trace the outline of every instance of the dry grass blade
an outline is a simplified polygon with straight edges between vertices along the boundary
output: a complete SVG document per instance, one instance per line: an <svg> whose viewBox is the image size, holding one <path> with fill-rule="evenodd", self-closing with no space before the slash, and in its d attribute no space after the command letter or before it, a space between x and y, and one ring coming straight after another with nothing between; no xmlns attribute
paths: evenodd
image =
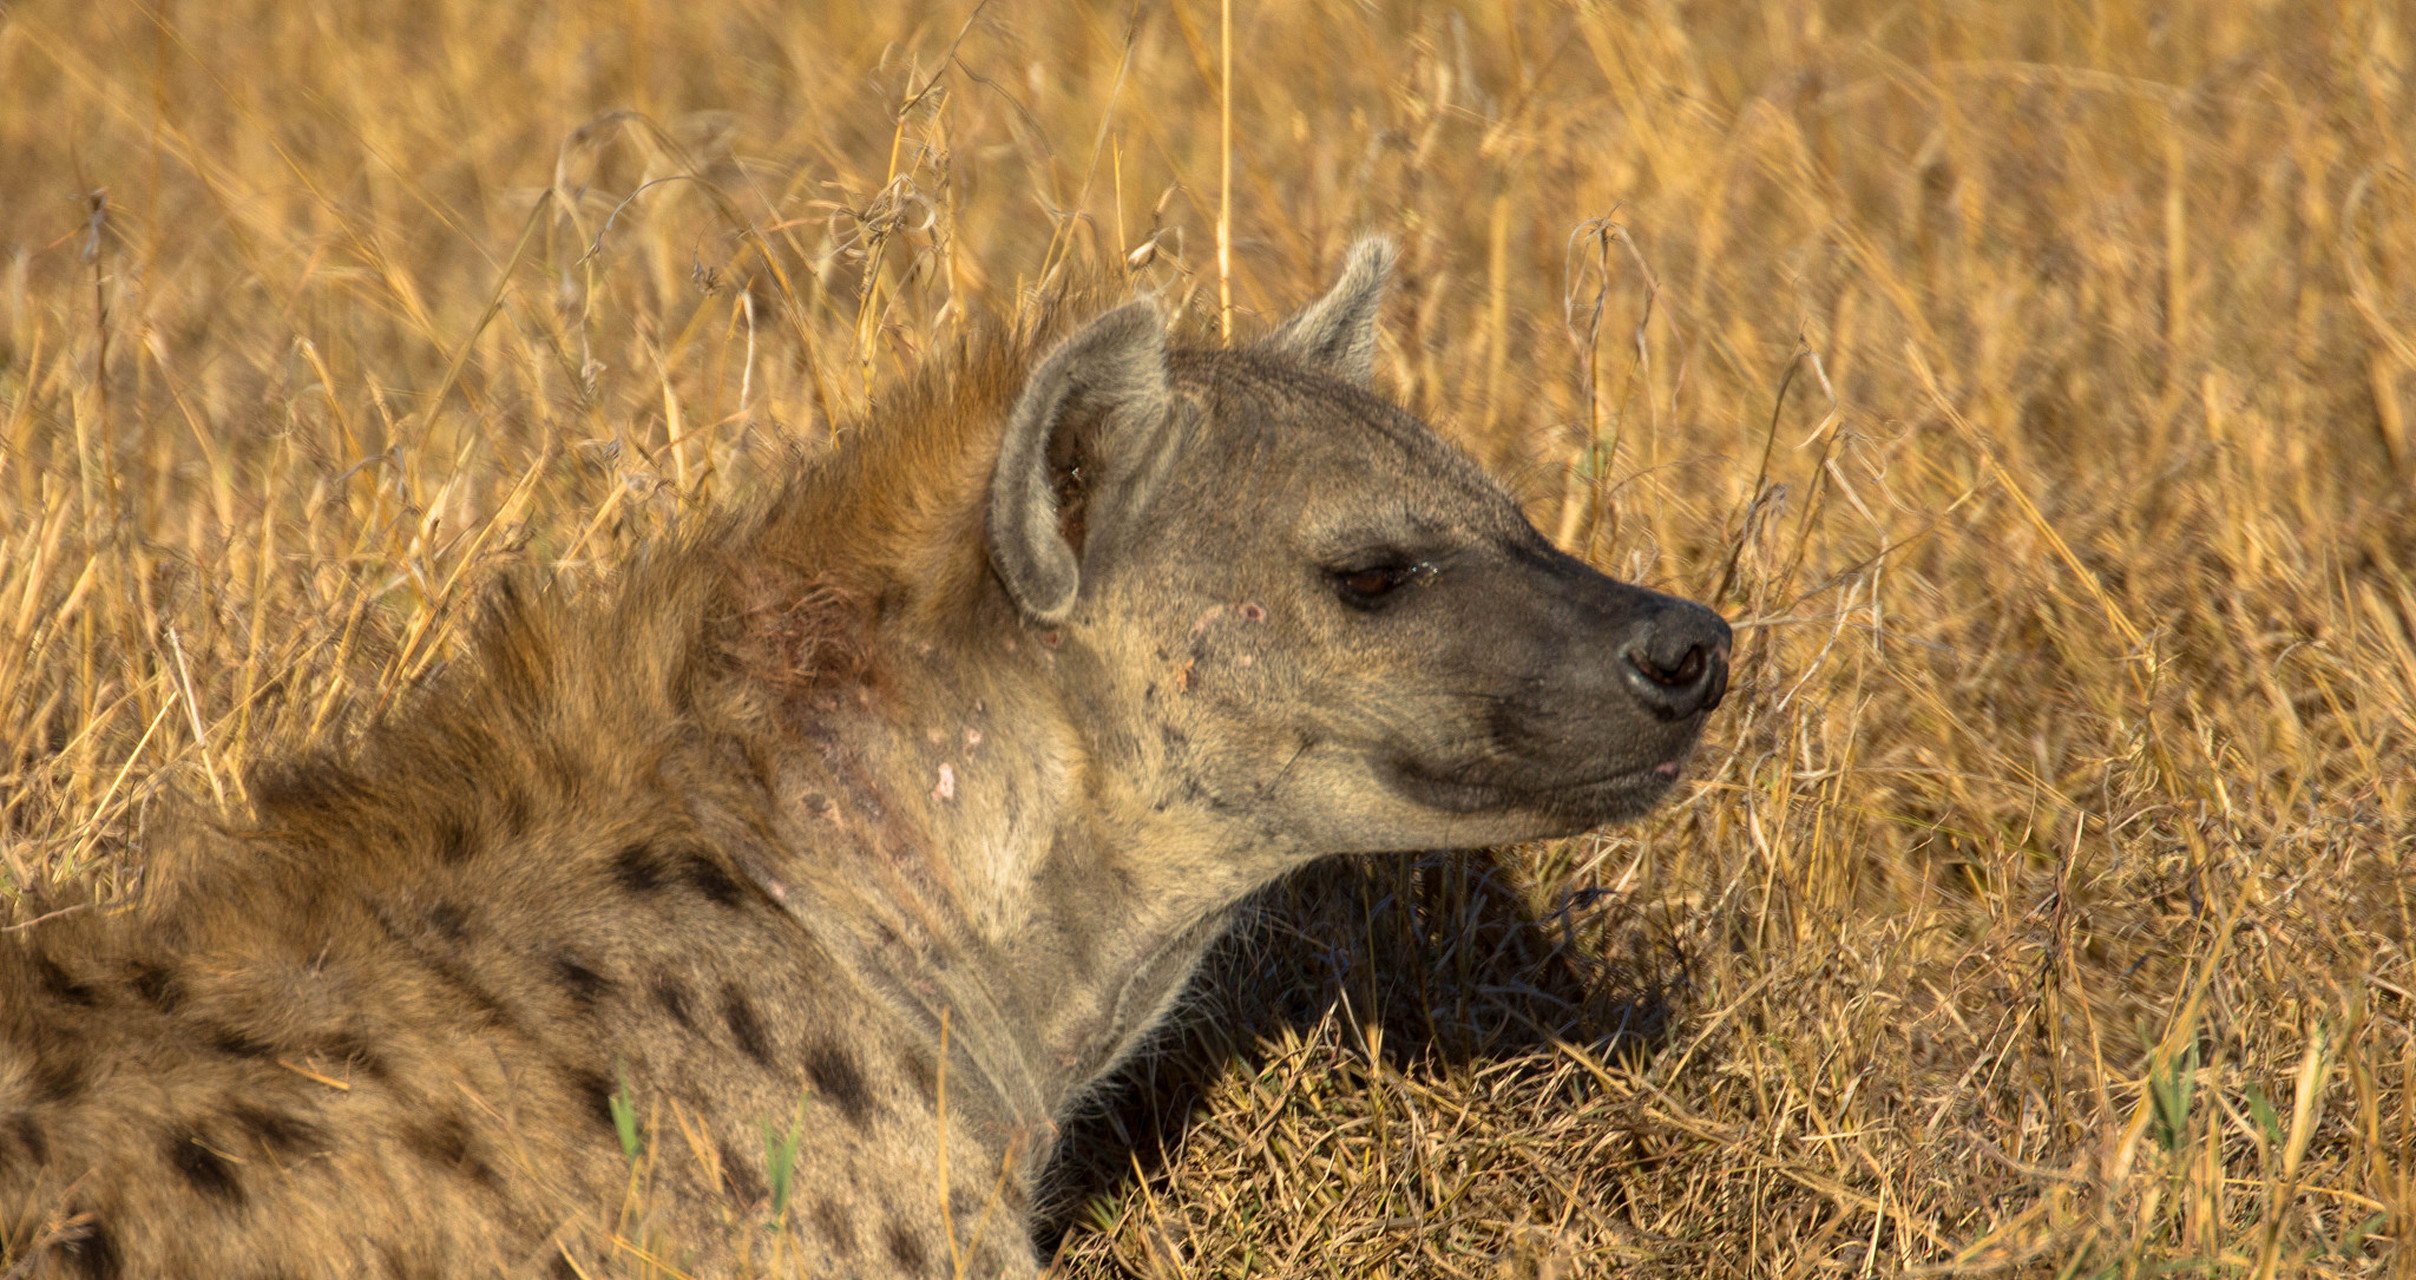
<svg viewBox="0 0 2416 1280"><path fill-rule="evenodd" d="M1639 826L1489 855L1367 858L1302 877L1259 902L1172 1032L1068 1141L1044 1238L1063 1276L2373 1276L2416 1267L2416 966L2416 215L2416 29L2385 0L2065 6L1385 4L797 6L438 7L235 0L215 6L16 5L1 23L0 122L0 929L128 904L144 882L143 832L181 808L239 816L249 759L350 737L462 651L459 621L504 566L585 592L712 496L774 483L967 321L1086 275L1160 293L1200 336L1236 342L1369 229L1402 244L1378 380L1507 477L1573 555L1739 615L1737 678L1687 796ZM643 1230L648 1171L634 1166L617 1275L675 1275L684 1253ZM76 1223L0 1218L0 1273ZM1181 257L1187 237L1216 246L1215 317ZM768 1276L802 1264L768 1233L750 1253ZM295 1075L342 1092L342 1064L295 1058ZM647 1159L720 1159L673 1140Z"/></svg>

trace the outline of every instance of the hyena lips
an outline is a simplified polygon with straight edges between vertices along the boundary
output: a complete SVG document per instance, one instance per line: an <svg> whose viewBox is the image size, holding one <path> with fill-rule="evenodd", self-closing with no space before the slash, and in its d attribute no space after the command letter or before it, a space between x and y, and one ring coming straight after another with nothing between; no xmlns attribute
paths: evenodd
<svg viewBox="0 0 2416 1280"><path fill-rule="evenodd" d="M762 1266L775 1216L799 1265L830 1275L1033 1275L1027 1196L1062 1116L1163 1014L1237 899L1327 853L1489 844L1566 833L1639 813L1668 790L1725 688L1729 630L1709 610L1610 580L1551 547L1460 452L1368 388L1388 247L1364 242L1332 292L1248 350L1171 348L1154 305L1130 304L1071 332L1054 320L962 353L750 513L711 520L584 603L499 591L469 660L345 755L259 769L248 823L155 834L139 909L58 918L0 940L0 1222L14 1267L69 1276L591 1273L628 1248L707 1274ZM632 1207L629 1143L648 1193Z"/></svg>

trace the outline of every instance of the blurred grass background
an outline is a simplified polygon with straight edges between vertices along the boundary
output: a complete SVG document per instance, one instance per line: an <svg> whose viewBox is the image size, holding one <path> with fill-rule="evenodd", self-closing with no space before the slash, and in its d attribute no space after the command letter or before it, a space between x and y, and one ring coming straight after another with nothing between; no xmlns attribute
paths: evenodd
<svg viewBox="0 0 2416 1280"><path fill-rule="evenodd" d="M1066 1275L2413 1275L2416 801L2416 23L2387 1L1764 3L1234 0L1230 153L1221 145L1223 31L1215 0L1080 5L264 0L22 3L0 10L0 866L9 928L138 893L142 828L173 803L240 809L244 760L358 728L446 658L482 579L514 563L586 590L637 542L825 443L922 352L1054 278L1126 279L1248 336L1322 288L1354 233L1402 242L1379 379L1513 483L1545 531L1620 576L1714 602L1740 625L1739 681L1683 798L1644 825L1495 855L1364 860L1285 885L1209 975L1193 1018L1076 1132L1048 1238ZM1220 280L1216 220L1230 154L1231 264Z"/></svg>

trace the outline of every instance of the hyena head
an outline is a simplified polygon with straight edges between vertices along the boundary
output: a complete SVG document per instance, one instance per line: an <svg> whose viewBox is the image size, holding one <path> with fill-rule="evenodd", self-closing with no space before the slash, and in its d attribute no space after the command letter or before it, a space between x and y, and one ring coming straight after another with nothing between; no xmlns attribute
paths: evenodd
<svg viewBox="0 0 2416 1280"><path fill-rule="evenodd" d="M1478 846L1566 834L1642 813L1670 789L1726 689L1731 630L1707 607L1613 580L1550 545L1500 487L1427 425L1371 390L1375 321L1392 250L1371 240L1358 245L1338 286L1254 348L1169 351L1157 307L1142 301L1108 314L1069 340L1035 370L1010 421L987 512L993 564L1023 613L1066 653L1096 656L1065 668L1077 717L1099 728L1095 750L1141 767L1112 772L1150 780L1133 800L1243 829L1274 871L1324 853Z"/></svg>

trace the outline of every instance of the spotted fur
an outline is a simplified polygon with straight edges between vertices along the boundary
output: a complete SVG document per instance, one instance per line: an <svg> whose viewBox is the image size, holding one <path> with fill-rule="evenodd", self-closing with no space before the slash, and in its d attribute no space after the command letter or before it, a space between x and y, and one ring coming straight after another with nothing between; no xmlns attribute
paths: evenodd
<svg viewBox="0 0 2416 1280"><path fill-rule="evenodd" d="M1635 813L1663 792L1717 697L1727 633L1706 611L1610 582L1550 550L1489 481L1427 428L1367 389L1387 250L1364 246L1333 293L1251 351L1170 347L1155 308L1135 303L1081 328L1050 319L946 359L776 493L640 556L615 587L583 599L498 587L468 657L343 753L259 765L243 821L154 832L145 896L129 910L66 915L0 938L0 1226L14 1274L89 1276L598 1274L643 1247L697 1275L747 1267L775 1216L811 1275L1034 1274L1025 1213L1061 1117L1160 1019L1236 900L1290 868L1327 853L1535 838ZM785 1182L772 1167L787 1134L796 1148Z"/></svg>

